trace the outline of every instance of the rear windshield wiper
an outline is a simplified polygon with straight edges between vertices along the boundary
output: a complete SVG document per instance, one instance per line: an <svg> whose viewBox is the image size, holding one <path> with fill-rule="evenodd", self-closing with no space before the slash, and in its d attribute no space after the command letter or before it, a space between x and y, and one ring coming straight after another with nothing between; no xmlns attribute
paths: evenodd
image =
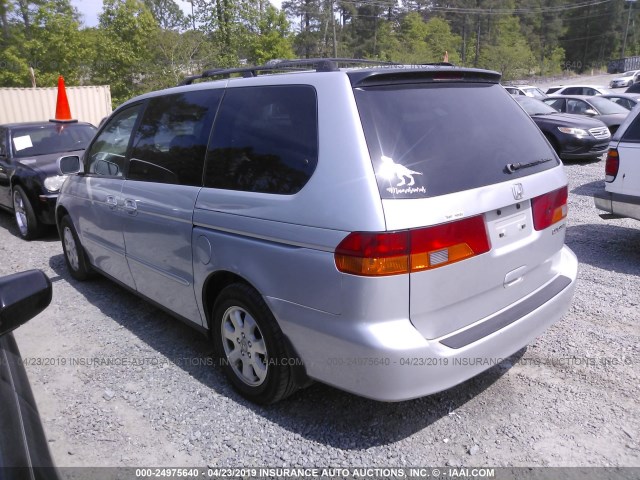
<svg viewBox="0 0 640 480"><path fill-rule="evenodd" d="M532 167L554 160L551 158L547 158L538 160L528 163L510 163L505 166L507 173L513 173L520 169Z"/></svg>

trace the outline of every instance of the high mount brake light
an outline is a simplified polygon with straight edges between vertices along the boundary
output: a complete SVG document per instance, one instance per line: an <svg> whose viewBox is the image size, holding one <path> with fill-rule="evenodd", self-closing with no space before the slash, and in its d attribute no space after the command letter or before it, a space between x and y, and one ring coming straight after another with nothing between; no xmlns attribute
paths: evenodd
<svg viewBox="0 0 640 480"><path fill-rule="evenodd" d="M559 189L542 195L532 199L532 208L534 228L538 231L545 229L554 224L564 219L567 215L568 187L566 186Z"/></svg>
<svg viewBox="0 0 640 480"><path fill-rule="evenodd" d="M440 267L488 252L490 248L483 216L474 216L466 219L425 228L395 232L355 232L348 235L337 247L335 253L335 262L339 271L362 276L382 276L411 273Z"/></svg>

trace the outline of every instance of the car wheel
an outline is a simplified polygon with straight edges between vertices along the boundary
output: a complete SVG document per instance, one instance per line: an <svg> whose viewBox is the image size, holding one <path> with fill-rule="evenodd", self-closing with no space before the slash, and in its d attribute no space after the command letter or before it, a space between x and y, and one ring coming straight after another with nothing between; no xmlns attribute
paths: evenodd
<svg viewBox="0 0 640 480"><path fill-rule="evenodd" d="M13 190L13 205L16 222L20 236L26 240L31 240L39 237L42 233L42 225L39 223L34 210L24 190L19 186L15 186Z"/></svg>
<svg viewBox="0 0 640 480"><path fill-rule="evenodd" d="M240 394L252 401L262 404L274 403L292 394L298 387L294 373L294 365L299 360L291 358L286 347L285 338L270 310L259 293L248 285L237 283L226 287L217 298L213 310L213 330L216 354L229 381Z"/></svg>
<svg viewBox="0 0 640 480"><path fill-rule="evenodd" d="M94 276L94 272L89 263L83 247L80 242L77 233L69 216L65 215L60 222L60 230L64 256L67 267L72 277L77 280L84 281Z"/></svg>

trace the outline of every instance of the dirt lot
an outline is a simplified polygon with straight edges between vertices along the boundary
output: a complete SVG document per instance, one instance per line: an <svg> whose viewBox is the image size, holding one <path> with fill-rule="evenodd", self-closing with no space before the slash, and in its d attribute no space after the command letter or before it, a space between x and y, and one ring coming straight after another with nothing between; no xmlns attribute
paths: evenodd
<svg viewBox="0 0 640 480"><path fill-rule="evenodd" d="M640 222L629 220L601 220L593 206L592 192L602 184L604 166L603 162L567 164L570 186L570 218L566 241L581 261L576 297L567 315L526 349L482 375L455 388L427 398L393 404L373 402L318 384L271 408L251 406L228 387L219 368L211 366L211 347L203 337L106 279L78 284L66 272L60 243L54 231L42 240L26 243L19 239L11 216L0 213L1 275L41 267L54 282L54 300L46 311L16 332L54 457L58 466L425 466L429 465L476 466L640 466L640 310Z"/></svg>

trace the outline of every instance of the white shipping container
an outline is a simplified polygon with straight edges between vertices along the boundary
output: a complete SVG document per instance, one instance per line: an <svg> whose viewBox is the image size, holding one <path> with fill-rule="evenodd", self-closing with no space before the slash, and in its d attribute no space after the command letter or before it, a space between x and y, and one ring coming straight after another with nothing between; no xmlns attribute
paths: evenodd
<svg viewBox="0 0 640 480"><path fill-rule="evenodd" d="M57 94L57 87L49 88L0 88L0 124L19 122L42 121L47 121L55 117ZM77 120L91 123L97 127L103 118L112 112L111 103L110 86L88 86L66 87L72 118Z"/></svg>

